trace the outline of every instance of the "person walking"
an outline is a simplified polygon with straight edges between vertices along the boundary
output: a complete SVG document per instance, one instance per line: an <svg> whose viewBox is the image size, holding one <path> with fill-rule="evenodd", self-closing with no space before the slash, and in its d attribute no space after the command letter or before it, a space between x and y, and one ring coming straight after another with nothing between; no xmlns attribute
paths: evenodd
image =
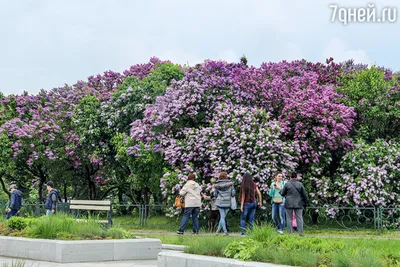
<svg viewBox="0 0 400 267"><path fill-rule="evenodd" d="M13 185L10 185L9 190L11 192L9 205L8 206L8 211L6 216L6 220L10 219L11 217L16 215L19 212L22 205L22 192L18 190L16 185L15 184L11 184Z"/></svg>
<svg viewBox="0 0 400 267"><path fill-rule="evenodd" d="M240 221L241 231L241 235L246 235L246 221L249 220L250 232L253 228L254 219L257 206L261 206L262 200L261 192L258 187L249 173L244 173L242 182L240 190L241 214ZM258 203L257 203L255 194L257 193L258 197Z"/></svg>
<svg viewBox="0 0 400 267"><path fill-rule="evenodd" d="M198 218L201 205L201 186L195 181L196 177L194 173L190 173L186 183L180 191L179 194L180 196L184 197L184 201L185 205L183 217L179 228L177 234L183 235L186 226L189 221L190 216L192 217L193 229L193 234L198 234L199 230L199 222Z"/></svg>
<svg viewBox="0 0 400 267"><path fill-rule="evenodd" d="M297 180L297 173L292 173L290 181L286 183L282 190L281 189L280 195L286 198L285 203L288 233L291 234L293 233L292 218L294 211L297 225L297 230L300 236L303 236L303 210L307 204L307 200L306 191L303 184Z"/></svg>
<svg viewBox="0 0 400 267"><path fill-rule="evenodd" d="M285 198L281 196L280 191L284 187L285 183L285 181L283 181L283 174L278 172L275 176L274 182L273 182L270 187L269 196L273 199L271 200L272 208L272 217L275 224L279 233L282 234L285 227L286 220L285 207Z"/></svg>
<svg viewBox="0 0 400 267"><path fill-rule="evenodd" d="M48 194L46 198L45 205L46 212L46 216L49 216L56 213L57 204L59 199L60 199L60 194L58 190L54 188L54 184L51 180L46 183Z"/></svg>
<svg viewBox="0 0 400 267"><path fill-rule="evenodd" d="M214 197L216 198L216 205L218 209L220 214L220 218L217 231L217 235L222 229L227 236L228 234L226 223L226 217L230 209L231 209L232 197L235 197L234 182L228 179L228 176L226 172L221 172L215 185Z"/></svg>

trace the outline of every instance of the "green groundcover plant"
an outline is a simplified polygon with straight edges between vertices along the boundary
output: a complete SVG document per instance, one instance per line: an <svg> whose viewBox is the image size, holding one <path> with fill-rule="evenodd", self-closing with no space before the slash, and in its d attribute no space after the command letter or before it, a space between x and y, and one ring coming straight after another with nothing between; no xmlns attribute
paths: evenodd
<svg viewBox="0 0 400 267"><path fill-rule="evenodd" d="M193 238L185 252L196 254L217 256L237 259L247 261L251 261L266 262L296 266L327 266L331 267L358 266L369 266L373 267L386 266L399 266L400 262L400 242L397 240L373 239L362 238L358 239L325 238L311 237L300 237L296 235L278 235L273 227L256 227L252 233L247 237L230 239L225 237L215 236L211 236L204 238Z"/></svg>
<svg viewBox="0 0 400 267"><path fill-rule="evenodd" d="M12 217L6 222L0 223L0 235L27 237L32 238L58 239L65 240L80 240L103 239L132 239L136 237L133 234L121 228L117 227L105 228L94 219L90 219L86 221L77 222L74 218L66 214L59 214L47 217L34 218Z"/></svg>

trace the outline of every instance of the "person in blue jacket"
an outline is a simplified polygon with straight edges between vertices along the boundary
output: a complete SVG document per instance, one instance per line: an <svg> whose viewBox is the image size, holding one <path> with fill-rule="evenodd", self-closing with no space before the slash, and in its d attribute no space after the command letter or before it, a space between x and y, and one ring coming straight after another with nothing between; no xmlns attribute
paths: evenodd
<svg viewBox="0 0 400 267"><path fill-rule="evenodd" d="M283 174L278 172L275 176L274 182L273 182L270 187L269 196L273 199L271 200L272 204L272 214L273 220L276 226L279 233L282 234L285 227L286 221L285 198L280 194L280 190L284 188L285 182L283 179Z"/></svg>
<svg viewBox="0 0 400 267"><path fill-rule="evenodd" d="M54 188L54 184L52 181L48 181L46 185L49 193L48 194L45 202L46 216L50 216L51 214L55 214L58 201L60 197L59 196L59 192L58 190Z"/></svg>
<svg viewBox="0 0 400 267"><path fill-rule="evenodd" d="M10 185L9 190L11 192L9 205L8 207L8 211L6 217L7 220L14 216L19 212L22 205L22 192L18 190L16 185L15 184L11 184L13 185Z"/></svg>

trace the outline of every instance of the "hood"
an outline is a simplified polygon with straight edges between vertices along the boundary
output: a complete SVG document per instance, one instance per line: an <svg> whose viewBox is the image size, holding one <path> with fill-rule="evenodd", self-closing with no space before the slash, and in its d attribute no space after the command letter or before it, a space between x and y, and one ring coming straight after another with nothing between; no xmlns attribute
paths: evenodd
<svg viewBox="0 0 400 267"><path fill-rule="evenodd" d="M226 190L230 188L230 187L234 185L234 182L230 180L218 180L215 184L215 189L222 190Z"/></svg>
<svg viewBox="0 0 400 267"><path fill-rule="evenodd" d="M16 191L15 189L12 193L17 195L18 196L22 197L22 192L16 189Z"/></svg>
<svg viewBox="0 0 400 267"><path fill-rule="evenodd" d="M190 188L195 189L198 185L199 187L198 183L192 180L190 180L186 182L187 186Z"/></svg>

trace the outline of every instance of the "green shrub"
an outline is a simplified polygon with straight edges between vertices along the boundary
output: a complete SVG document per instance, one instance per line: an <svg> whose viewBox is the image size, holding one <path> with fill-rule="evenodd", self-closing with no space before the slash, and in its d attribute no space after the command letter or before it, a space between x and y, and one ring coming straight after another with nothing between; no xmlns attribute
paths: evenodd
<svg viewBox="0 0 400 267"><path fill-rule="evenodd" d="M101 237L105 238L107 233L106 230L103 229L99 223L94 220L89 219L88 221L75 222L73 231L71 232L79 236L87 238Z"/></svg>
<svg viewBox="0 0 400 267"><path fill-rule="evenodd" d="M224 250L228 244L232 242L232 237L226 236L207 236L201 239L194 236L188 242L189 246L185 248L184 252L192 254L195 254L211 256L220 256L220 257L224 256Z"/></svg>
<svg viewBox="0 0 400 267"><path fill-rule="evenodd" d="M266 225L268 226L255 226L253 230L250 234L249 237L250 237L255 240L261 242L263 242L271 239L271 238L276 236L276 228L270 227L272 226Z"/></svg>
<svg viewBox="0 0 400 267"><path fill-rule="evenodd" d="M56 214L58 215L46 216L42 217L38 219L32 224L28 230L29 237L38 238L54 239L58 235L56 234L62 232L69 233L73 233L74 229L75 223L74 219L64 214Z"/></svg>
<svg viewBox="0 0 400 267"><path fill-rule="evenodd" d="M133 234L121 228L112 227L114 228L109 228L107 232L107 237L109 237L113 239L134 239L135 237Z"/></svg>
<svg viewBox="0 0 400 267"><path fill-rule="evenodd" d="M62 232L60 232L56 234L56 239L63 240L77 240L82 239L78 237L73 235L72 233Z"/></svg>
<svg viewBox="0 0 400 267"><path fill-rule="evenodd" d="M224 255L229 258L233 258L246 261L252 259L255 255L257 251L261 246L261 243L252 239L248 238L244 238L244 239L239 241L235 241L229 244L226 248L224 252Z"/></svg>
<svg viewBox="0 0 400 267"><path fill-rule="evenodd" d="M21 230L25 229L28 225L27 219L20 217L19 217L13 216L15 217L11 217L7 222L7 226L12 229L17 230Z"/></svg>

